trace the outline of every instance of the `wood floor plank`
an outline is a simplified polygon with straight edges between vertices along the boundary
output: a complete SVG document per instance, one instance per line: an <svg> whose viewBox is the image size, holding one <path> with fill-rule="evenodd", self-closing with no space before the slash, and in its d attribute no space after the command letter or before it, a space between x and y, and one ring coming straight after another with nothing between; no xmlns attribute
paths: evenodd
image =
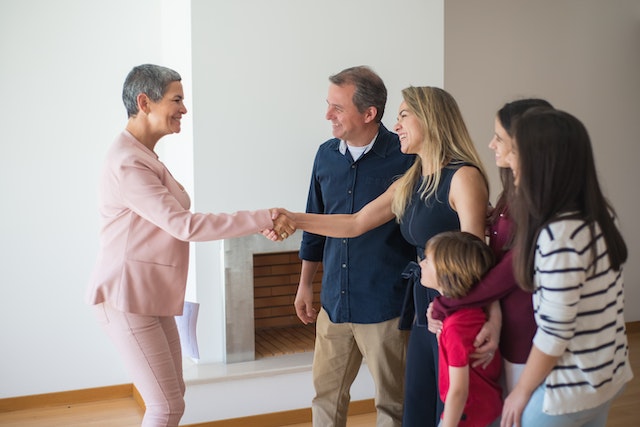
<svg viewBox="0 0 640 427"><path fill-rule="evenodd" d="M71 405L57 406L0 413L0 424L4 427L107 427L131 427L140 426L143 410L132 397Z"/></svg>
<svg viewBox="0 0 640 427"><path fill-rule="evenodd" d="M255 334L255 345L256 359L260 359L266 357L271 357L286 354L292 354L304 352L313 351L315 339L315 325L299 325L299 326L276 328L256 329Z"/></svg>

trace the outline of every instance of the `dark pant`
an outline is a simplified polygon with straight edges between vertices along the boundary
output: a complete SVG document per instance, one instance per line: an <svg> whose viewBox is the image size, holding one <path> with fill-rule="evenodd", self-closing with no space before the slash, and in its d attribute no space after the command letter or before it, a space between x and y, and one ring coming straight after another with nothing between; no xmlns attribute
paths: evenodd
<svg viewBox="0 0 640 427"><path fill-rule="evenodd" d="M408 346L405 375L405 398L403 418L403 427L436 427L440 420L444 405L440 398L438 388L438 346L435 334L429 332L426 326L419 325L414 322L411 329Z"/></svg>

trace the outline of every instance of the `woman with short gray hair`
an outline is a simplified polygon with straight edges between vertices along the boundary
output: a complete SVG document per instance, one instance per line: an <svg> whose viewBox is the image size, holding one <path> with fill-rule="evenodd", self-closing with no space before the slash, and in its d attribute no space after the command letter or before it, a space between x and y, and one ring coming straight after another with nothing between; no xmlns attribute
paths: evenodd
<svg viewBox="0 0 640 427"><path fill-rule="evenodd" d="M182 116L187 113L180 75L171 69L153 64L145 64L133 68L124 82L123 97L128 117L126 129L117 136L107 155L99 190L99 207L101 223L99 254L86 299L95 309L96 316L124 359L135 386L144 400L146 410L142 423L144 427L177 426L185 410L181 347L174 316L182 314L186 285L190 242L232 238L259 232L282 222L283 218L272 220L271 210L242 211L231 214L195 213L190 211L190 199L183 186L175 180L154 151L156 143L165 135L180 132ZM289 234L295 230L286 228Z"/></svg>

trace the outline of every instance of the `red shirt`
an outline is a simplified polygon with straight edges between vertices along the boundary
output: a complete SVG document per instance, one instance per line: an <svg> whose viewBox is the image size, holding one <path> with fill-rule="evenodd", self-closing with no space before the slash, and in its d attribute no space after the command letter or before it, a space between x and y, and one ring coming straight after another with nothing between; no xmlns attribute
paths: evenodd
<svg viewBox="0 0 640 427"><path fill-rule="evenodd" d="M469 365L469 391L462 418L458 426L473 427L485 427L491 423L500 416L502 409L502 392L499 382L501 374L501 355L497 352L490 363L485 369L480 366L475 368L471 366L470 356L475 350L473 341L486 320L485 312L479 308L465 308L452 314L444 320L439 342L439 387L441 398L446 404L446 398L449 387L449 366L462 367Z"/></svg>

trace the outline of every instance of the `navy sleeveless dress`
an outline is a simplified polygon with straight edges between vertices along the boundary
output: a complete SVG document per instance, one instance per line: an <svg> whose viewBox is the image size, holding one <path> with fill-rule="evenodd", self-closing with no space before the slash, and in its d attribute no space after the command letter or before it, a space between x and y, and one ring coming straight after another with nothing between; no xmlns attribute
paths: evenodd
<svg viewBox="0 0 640 427"><path fill-rule="evenodd" d="M413 261L405 270L403 275L409 282L400 327L404 329L411 329L408 346L405 376L405 395L403 421L403 427L434 427L438 425L443 408L438 391L438 350L436 336L427 330L426 312L428 305L434 297L439 295L437 291L423 287L420 283L420 267ZM417 184L400 225L401 231L405 239L417 248L417 259L423 259L425 246L428 239L441 232L461 230L458 215L449 204L449 194L452 177L459 168L468 164L459 162L452 162L442 169L441 178L437 191L425 200L421 199L418 190L423 182L422 178Z"/></svg>

